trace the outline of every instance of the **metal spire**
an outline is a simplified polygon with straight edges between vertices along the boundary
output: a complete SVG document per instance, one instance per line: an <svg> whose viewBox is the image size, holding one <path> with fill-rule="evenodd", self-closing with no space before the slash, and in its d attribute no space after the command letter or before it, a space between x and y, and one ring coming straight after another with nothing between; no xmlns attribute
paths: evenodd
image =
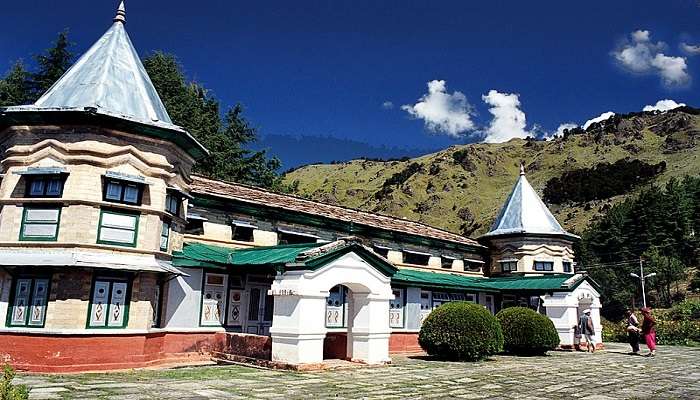
<svg viewBox="0 0 700 400"><path fill-rule="evenodd" d="M521 162L520 167L520 176L525 176L525 166L523 162Z"/></svg>
<svg viewBox="0 0 700 400"><path fill-rule="evenodd" d="M120 3L119 7L118 7L116 15L113 20L115 22L120 22L124 24L126 21L126 15L124 1L122 0Z"/></svg>

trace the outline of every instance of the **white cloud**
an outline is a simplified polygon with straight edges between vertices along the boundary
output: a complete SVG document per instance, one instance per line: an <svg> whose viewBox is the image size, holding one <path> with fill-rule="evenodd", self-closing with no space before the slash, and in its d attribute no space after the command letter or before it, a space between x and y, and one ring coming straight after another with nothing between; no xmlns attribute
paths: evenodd
<svg viewBox="0 0 700 400"><path fill-rule="evenodd" d="M531 132L526 130L526 117L524 112L520 108L519 94L501 93L495 90L490 90L487 95L482 95L482 100L492 107L488 110L494 117L485 131L484 142L491 143L498 143L507 141L513 138L524 138L531 136Z"/></svg>
<svg viewBox="0 0 700 400"><path fill-rule="evenodd" d="M612 54L618 63L624 68L632 72L642 74L658 74L661 78L664 85L669 86L682 86L690 82L690 76L687 70L686 57L668 56L662 52L667 48L666 43L660 42L655 43L651 41L651 33L647 30L638 30L630 34L631 40L626 42L616 50Z"/></svg>
<svg viewBox="0 0 700 400"><path fill-rule="evenodd" d="M682 42L679 46L681 50L687 54L692 56L695 55L700 55L700 45L693 45Z"/></svg>
<svg viewBox="0 0 700 400"><path fill-rule="evenodd" d="M687 105L684 103L678 103L675 101L670 99L658 100L655 105L647 105L643 107L643 111L666 111Z"/></svg>
<svg viewBox="0 0 700 400"><path fill-rule="evenodd" d="M443 80L433 80L428 83L428 93L423 95L415 105L404 105L400 108L407 112L412 116L423 120L427 129L437 133L444 133L452 137L460 137L464 133L475 129L475 125L471 118L472 112L464 94L458 91L449 94L446 89L446 82Z"/></svg>
<svg viewBox="0 0 700 400"><path fill-rule="evenodd" d="M585 130L594 123L600 122L608 119L615 115L615 113L610 111L602 113L600 116L588 120L584 123L583 128Z"/></svg>
<svg viewBox="0 0 700 400"><path fill-rule="evenodd" d="M564 133L564 130L569 129L577 128L579 125L571 122L567 123L564 123L560 124L558 128L553 132L545 132L545 133L541 138L541 139L546 140L551 140L555 138L556 137L562 137Z"/></svg>
<svg viewBox="0 0 700 400"><path fill-rule="evenodd" d="M382 104L382 108L387 110L395 108L393 102L389 101L384 101Z"/></svg>

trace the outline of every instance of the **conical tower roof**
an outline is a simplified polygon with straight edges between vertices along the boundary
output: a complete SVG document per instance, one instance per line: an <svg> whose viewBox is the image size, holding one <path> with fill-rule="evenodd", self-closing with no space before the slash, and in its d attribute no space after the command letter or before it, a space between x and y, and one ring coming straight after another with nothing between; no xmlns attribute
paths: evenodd
<svg viewBox="0 0 700 400"><path fill-rule="evenodd" d="M564 236L574 240L579 237L564 230L532 187L525 176L524 168L521 166L520 176L489 232L481 237L490 237L506 235L525 235L530 234L537 235Z"/></svg>
<svg viewBox="0 0 700 400"><path fill-rule="evenodd" d="M112 25L92 47L84 54L78 60L53 86L36 101L35 106L39 108L77 108L92 107L109 114L129 117L145 123L158 123L173 124L144 67L125 29L125 9L122 1Z"/></svg>
<svg viewBox="0 0 700 400"><path fill-rule="evenodd" d="M202 159L209 151L183 128L173 124L125 29L126 17L124 2L122 1L113 20L113 24L91 48L70 68L32 105L13 106L0 108L0 126L5 125L32 123L62 123L69 120L74 123L103 123L119 128L132 129L136 132L153 137L167 139L175 143L196 159Z"/></svg>

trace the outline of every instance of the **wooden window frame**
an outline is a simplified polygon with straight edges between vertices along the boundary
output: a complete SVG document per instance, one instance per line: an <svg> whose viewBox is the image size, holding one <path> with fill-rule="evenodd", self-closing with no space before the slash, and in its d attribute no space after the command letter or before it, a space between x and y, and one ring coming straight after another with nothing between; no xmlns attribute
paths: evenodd
<svg viewBox="0 0 700 400"><path fill-rule="evenodd" d="M138 234L140 218L140 213L120 211L109 209L101 209L98 223L97 238L97 243L102 244L125 247L129 247L136 248L138 241ZM135 217L134 235L134 239L132 243L118 242L100 239L103 226L103 217L105 213L116 215L129 216ZM127 230L127 229L107 227L114 229Z"/></svg>
<svg viewBox="0 0 700 400"><path fill-rule="evenodd" d="M499 261L500 269L501 269L501 273L508 273L517 272L518 268L517 263L517 261L512 260L510 261ZM510 268L504 268L505 265L514 266L514 268L508 267Z"/></svg>
<svg viewBox="0 0 700 400"><path fill-rule="evenodd" d="M170 244L170 240L172 224L171 221L163 219L162 222L160 235L159 246L160 251L167 252L169 248ZM163 240L165 237L165 245L163 248ZM165 228L167 225L167 231Z"/></svg>
<svg viewBox="0 0 700 400"><path fill-rule="evenodd" d="M44 328L48 312L48 307L52 283L52 275L19 275L14 277L13 278L8 303L6 319L6 327L11 328ZM13 324L12 321L16 299L15 297L17 288L18 281L27 279L31 280L29 287L29 292L27 306L27 311L25 316L25 320L23 324ZM34 291L37 280L48 280L46 295L45 296L43 317L40 325L30 325L29 317L34 297Z"/></svg>
<svg viewBox="0 0 700 400"><path fill-rule="evenodd" d="M554 268L554 262L552 261L534 261L533 264L533 270L539 272L553 272ZM538 264L545 265L549 265L549 268L541 267L543 268L538 268Z"/></svg>
<svg viewBox="0 0 700 400"><path fill-rule="evenodd" d="M563 261L562 264L563 272L568 273L574 272L573 271L573 262L569 261Z"/></svg>
<svg viewBox="0 0 700 400"><path fill-rule="evenodd" d="M20 228L19 241L55 242L57 241L59 233L61 220L62 206L58 205L36 205L28 206L24 205L23 210ZM36 210L42 209L49 210L57 210L58 214L56 222L50 221L37 221L27 222L26 220L28 211L33 209ZM26 225L50 225L56 225L55 235L53 237L45 236L25 236L24 230Z"/></svg>
<svg viewBox="0 0 700 400"><path fill-rule="evenodd" d="M118 203L138 206L142 205L143 195L145 188L145 184L125 181L117 179L109 178L105 178L103 185L103 200L107 202ZM126 189L129 186L137 188L137 197L136 202L132 202L125 199ZM119 199L111 198L107 196L109 184L118 185L120 188L120 192Z"/></svg>
<svg viewBox="0 0 700 400"><path fill-rule="evenodd" d="M182 197L177 195L173 193L166 193L165 202L165 211L173 215L178 216L179 214L182 202ZM172 203L176 204L174 210L172 208Z"/></svg>
<svg viewBox="0 0 700 400"><path fill-rule="evenodd" d="M133 286L133 277L120 277L98 276L94 275L92 280L88 308L88 312L86 322L86 329L125 329L128 325L129 318L130 304ZM93 326L90 322L94 304L93 303L94 293L97 281L109 283L107 297L107 302L105 322L104 326ZM109 326L109 317L112 305L111 304L111 300L114 283L126 283L126 292L123 311L124 315L121 326Z"/></svg>
<svg viewBox="0 0 700 400"><path fill-rule="evenodd" d="M64 174L48 174L44 175L30 175L26 176L25 198L60 198L62 197L65 185L66 175ZM58 181L60 186L58 194L48 194L48 185L50 181ZM38 181L42 181L43 185L42 194L32 194L32 185Z"/></svg>

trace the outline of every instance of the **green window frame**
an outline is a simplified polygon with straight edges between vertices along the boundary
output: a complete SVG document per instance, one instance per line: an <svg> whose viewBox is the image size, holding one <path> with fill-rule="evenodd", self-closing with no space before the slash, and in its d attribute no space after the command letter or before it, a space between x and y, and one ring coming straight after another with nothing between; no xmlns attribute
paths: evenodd
<svg viewBox="0 0 700 400"><path fill-rule="evenodd" d="M163 219L162 224L160 238L160 250L164 252L168 252L169 243L169 239L171 226L171 222Z"/></svg>
<svg viewBox="0 0 700 400"><path fill-rule="evenodd" d="M25 206L23 210L19 240L22 241L57 241L59 231L62 206L45 206Z"/></svg>
<svg viewBox="0 0 700 400"><path fill-rule="evenodd" d="M46 315L51 283L51 277L31 277L21 276L14 279L10 296L10 304L7 312L6 327L18 327L41 328L45 326Z"/></svg>
<svg viewBox="0 0 700 400"><path fill-rule="evenodd" d="M123 329L128 325L129 313L129 307L131 295L132 284L131 279L127 278L103 277L98 276L93 279L90 295L90 301L86 324L86 329Z"/></svg>
<svg viewBox="0 0 700 400"><path fill-rule="evenodd" d="M102 209L100 215L98 226L97 239L97 244L105 244L119 246L136 247L138 239L138 233L140 214L136 213L123 212L106 209ZM131 219L133 222L128 221Z"/></svg>

